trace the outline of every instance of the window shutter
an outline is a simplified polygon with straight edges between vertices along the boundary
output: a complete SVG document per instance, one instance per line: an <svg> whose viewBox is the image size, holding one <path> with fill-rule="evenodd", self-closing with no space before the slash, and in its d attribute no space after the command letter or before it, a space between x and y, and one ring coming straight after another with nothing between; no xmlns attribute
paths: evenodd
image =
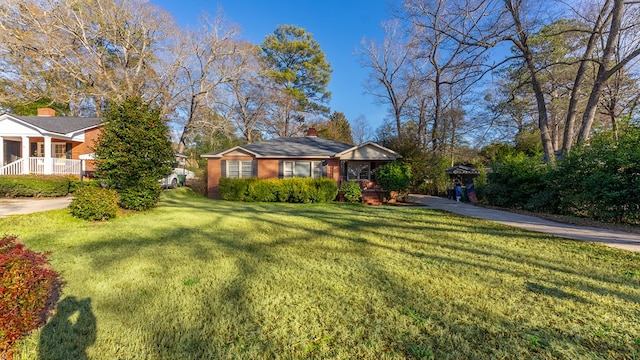
<svg viewBox="0 0 640 360"><path fill-rule="evenodd" d="M283 160L279 160L278 165L278 178L283 178L284 176L283 164Z"/></svg>
<svg viewBox="0 0 640 360"><path fill-rule="evenodd" d="M323 177L327 177L327 173L328 163L326 161L322 161L320 165L321 169L321 176Z"/></svg>
<svg viewBox="0 0 640 360"><path fill-rule="evenodd" d="M222 178L226 178L227 176L227 167L226 160L222 160L221 163L221 176Z"/></svg>
<svg viewBox="0 0 640 360"><path fill-rule="evenodd" d="M254 159L252 161L252 177L258 177L258 160Z"/></svg>
<svg viewBox="0 0 640 360"><path fill-rule="evenodd" d="M37 143L32 143L34 142L30 143L30 154L26 154L28 155L23 157L35 157L37 152Z"/></svg>
<svg viewBox="0 0 640 360"><path fill-rule="evenodd" d="M72 157L72 143L66 143L66 150L65 148L66 153L66 157L67 159L71 159Z"/></svg>

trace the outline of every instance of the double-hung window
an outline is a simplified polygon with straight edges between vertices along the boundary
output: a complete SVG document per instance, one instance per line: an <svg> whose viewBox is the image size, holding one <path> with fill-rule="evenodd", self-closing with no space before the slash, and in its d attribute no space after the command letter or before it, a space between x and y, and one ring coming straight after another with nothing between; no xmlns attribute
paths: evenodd
<svg viewBox="0 0 640 360"><path fill-rule="evenodd" d="M65 159L69 157L67 153L67 143L59 142L52 142L51 147L52 153L51 151L52 158ZM45 151L44 142L38 142L36 146L34 156L37 157L45 157Z"/></svg>
<svg viewBox="0 0 640 360"><path fill-rule="evenodd" d="M322 177L322 161L283 161L282 168L282 174L284 178L301 177L307 177L318 178Z"/></svg>
<svg viewBox="0 0 640 360"><path fill-rule="evenodd" d="M226 177L231 178L249 178L254 176L253 171L253 164L251 160L227 160L226 163L227 167L226 172Z"/></svg>

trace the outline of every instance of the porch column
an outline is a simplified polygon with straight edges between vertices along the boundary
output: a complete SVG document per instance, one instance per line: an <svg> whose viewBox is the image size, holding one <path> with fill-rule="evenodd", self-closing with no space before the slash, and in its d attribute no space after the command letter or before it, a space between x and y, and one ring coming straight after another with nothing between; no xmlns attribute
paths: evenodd
<svg viewBox="0 0 640 360"><path fill-rule="evenodd" d="M0 138L0 167L4 166L4 139L1 135Z"/></svg>
<svg viewBox="0 0 640 360"><path fill-rule="evenodd" d="M23 164L22 169L22 173L25 175L29 174L29 165L30 153L29 155L30 148L29 141L29 137L25 136L22 136L22 143L21 141L22 148L22 152L21 150Z"/></svg>
<svg viewBox="0 0 640 360"><path fill-rule="evenodd" d="M52 150L51 137L49 136L44 136L44 166L43 170L45 175L48 175L53 173L53 163L51 157L52 159Z"/></svg>

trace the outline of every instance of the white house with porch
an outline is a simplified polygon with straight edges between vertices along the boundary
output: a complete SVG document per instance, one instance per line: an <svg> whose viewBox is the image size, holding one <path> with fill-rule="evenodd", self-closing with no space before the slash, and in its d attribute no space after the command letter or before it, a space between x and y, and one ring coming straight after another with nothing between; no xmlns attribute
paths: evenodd
<svg viewBox="0 0 640 360"><path fill-rule="evenodd" d="M102 127L102 122L101 118L75 117L58 117L52 108L38 109L38 116L22 116L7 114L0 115L0 175L42 174L47 175L80 175L81 171L93 171L92 161L86 161L85 168L81 170L82 158L92 153L95 142L98 138Z"/></svg>

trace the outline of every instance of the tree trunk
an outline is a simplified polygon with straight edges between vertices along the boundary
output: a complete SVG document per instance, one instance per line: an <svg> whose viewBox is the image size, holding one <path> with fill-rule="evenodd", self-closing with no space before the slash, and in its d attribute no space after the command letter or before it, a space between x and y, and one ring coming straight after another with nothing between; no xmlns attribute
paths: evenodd
<svg viewBox="0 0 640 360"><path fill-rule="evenodd" d="M574 133L575 121L577 114L577 106L579 101L580 89L585 78L587 70L588 59L590 59L596 46L598 36L601 35L603 26L611 20L611 12L606 17L602 17L610 5L611 0L607 0L604 4L590 35L588 43L579 65L571 92L565 125L562 150L565 155L569 153L574 143Z"/></svg>
<svg viewBox="0 0 640 360"><path fill-rule="evenodd" d="M551 137L549 131L547 110L543 90L536 70L532 52L527 43L527 33L523 27L519 14L519 8L509 0L505 0L505 5L512 16L516 30L516 35L511 40L514 44L521 52L524 58L531 77L531 82L534 92L536 100L538 113L538 124L541 134L541 138L546 162L551 163L555 163L555 156Z"/></svg>
<svg viewBox="0 0 640 360"><path fill-rule="evenodd" d="M584 142L588 141L595 116L601 93L607 81L614 72L607 70L615 49L620 30L624 8L624 0L614 0L612 19L605 48L604 47L602 59L598 66L598 70L595 83L592 88L586 108L583 117L578 138L578 142Z"/></svg>
<svg viewBox="0 0 640 360"><path fill-rule="evenodd" d="M436 70L435 85L435 101L434 118L432 132L432 150L436 153L439 149L438 132L438 128L440 125L441 103L440 73Z"/></svg>

